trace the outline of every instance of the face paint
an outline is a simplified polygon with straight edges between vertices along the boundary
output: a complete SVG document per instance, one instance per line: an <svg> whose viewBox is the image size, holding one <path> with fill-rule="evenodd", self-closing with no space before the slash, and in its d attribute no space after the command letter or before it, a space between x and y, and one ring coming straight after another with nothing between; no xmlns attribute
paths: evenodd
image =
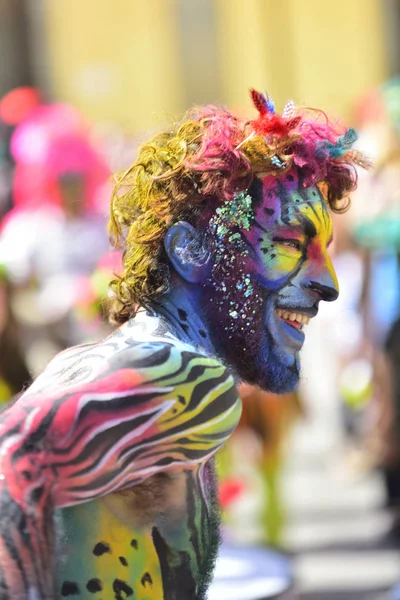
<svg viewBox="0 0 400 600"><path fill-rule="evenodd" d="M256 178L249 191L253 199L252 205L253 215L248 229L231 229L225 239L224 252L217 255L212 276L206 287L206 313L217 348L234 367L241 378L275 392L292 390L298 383L300 365L299 352L304 342L303 326L317 313L320 300L334 300L337 296L337 281L327 249L332 236L332 225L327 206L317 187L302 188L295 171L281 178L267 177L261 180ZM234 245L229 238L237 234Z"/></svg>

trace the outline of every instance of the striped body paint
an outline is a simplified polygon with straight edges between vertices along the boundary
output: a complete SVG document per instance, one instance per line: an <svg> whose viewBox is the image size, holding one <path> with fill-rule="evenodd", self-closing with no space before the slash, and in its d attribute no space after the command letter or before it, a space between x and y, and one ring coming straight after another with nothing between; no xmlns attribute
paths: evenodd
<svg viewBox="0 0 400 600"><path fill-rule="evenodd" d="M232 433L240 416L240 401L230 375L221 363L198 352L172 335L158 317L141 313L101 344L77 347L60 354L10 411L3 414L0 426L3 442L1 446L1 499L14 512L15 526L0 520L1 598L27 599L33 585L41 599L71 596L90 598L103 588L105 598L124 598L134 594L136 598L203 598L205 591L204 570L219 543L214 504L215 484L208 461ZM168 487L176 492L179 506L157 504L157 489L164 489L160 499L161 504ZM57 536L51 539L52 507L57 509ZM169 584L172 577L176 584L172 592ZM52 582L55 569L57 582ZM150 510L155 501L157 510ZM100 550L109 547L110 552Z"/></svg>

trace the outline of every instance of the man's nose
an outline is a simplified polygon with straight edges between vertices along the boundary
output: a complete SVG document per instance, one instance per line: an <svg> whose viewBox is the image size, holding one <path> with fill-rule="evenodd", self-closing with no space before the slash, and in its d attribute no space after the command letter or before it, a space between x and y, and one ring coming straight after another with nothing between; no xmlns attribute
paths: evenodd
<svg viewBox="0 0 400 600"><path fill-rule="evenodd" d="M305 280L303 284L304 288L312 291L319 301L320 300L331 302L337 299L339 295L339 286L336 274L330 257L327 255L323 266L322 267L320 272L314 270Z"/></svg>
<svg viewBox="0 0 400 600"><path fill-rule="evenodd" d="M307 283L306 287L316 293L320 298L320 300L331 302L337 299L339 294L339 290L331 285L326 285L321 283L317 281L312 281L312 280Z"/></svg>

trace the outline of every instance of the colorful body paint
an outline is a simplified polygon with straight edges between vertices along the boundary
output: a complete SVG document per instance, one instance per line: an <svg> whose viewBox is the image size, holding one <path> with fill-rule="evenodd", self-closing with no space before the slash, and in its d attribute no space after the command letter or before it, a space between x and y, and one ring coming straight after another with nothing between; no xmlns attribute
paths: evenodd
<svg viewBox="0 0 400 600"><path fill-rule="evenodd" d="M13 598L27 598L29 585L33 584L43 598L53 598L56 593L51 584L53 569L57 572L58 595L89 598L98 580L117 598L125 598L131 588L136 598L152 598L162 588L165 600L177 600L184 595L193 599L204 598L208 561L215 556L218 539L213 501L215 481L205 466L234 430L240 416L240 401L230 375L221 363L196 351L173 336L158 318L141 314L102 343L74 348L59 355L10 412L4 413L1 424L4 442L1 448L3 473L1 497L13 503L15 514L23 518L28 508L35 517L27 528L18 528L19 520L8 536L9 523L2 520L1 573L4 599L10 597L5 590L17 590ZM162 490L179 475L181 489L177 508L161 493L161 505L153 513L140 503L140 492L161 474L170 474ZM58 515L59 529L54 543L60 554L54 561L52 553L53 542L48 544L49 552L44 555L40 548L43 539L52 540L48 530L39 531L38 511L48 523L51 507L63 509ZM97 557L98 544L109 545L113 550L108 562ZM133 539L140 540L141 550L133 563ZM146 503L155 502L161 481L156 484ZM19 548L18 537L26 535L24 550ZM130 572L118 556L131 562ZM40 557L46 565L36 564ZM172 576L176 587L170 587ZM117 507L123 499L126 505Z"/></svg>
<svg viewBox="0 0 400 600"><path fill-rule="evenodd" d="M184 470L178 478L155 478L146 491L143 484L140 489L118 494L63 510L59 516L58 535L61 542L59 565L57 569L57 587L61 597L66 597L73 586L79 593L77 597L88 600L96 590L107 598L123 598L132 597L144 600L174 599L183 597L192 598L203 598L208 580L206 574L210 572L219 542L218 529L219 523L218 514L211 501L212 490L208 489L206 499L203 494L204 478L200 468ZM174 497L178 488L182 488L185 492L167 507L168 487L174 490ZM153 507L139 506L142 492ZM153 516L156 506L160 513ZM158 489L154 495L154 483ZM164 492L165 498L159 498Z"/></svg>

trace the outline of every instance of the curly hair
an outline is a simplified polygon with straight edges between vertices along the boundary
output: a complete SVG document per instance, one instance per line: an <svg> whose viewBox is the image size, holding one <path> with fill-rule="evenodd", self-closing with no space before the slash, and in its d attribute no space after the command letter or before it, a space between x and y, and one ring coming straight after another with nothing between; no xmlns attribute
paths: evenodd
<svg viewBox="0 0 400 600"><path fill-rule="evenodd" d="M324 112L307 109L297 109L286 117L269 112L252 121L244 121L223 108L212 106L194 107L186 113L182 121L154 137L140 148L137 159L129 169L115 176L115 186L112 194L109 229L111 239L115 246L123 249L123 274L111 282L108 310L111 323L123 323L134 315L138 307L152 305L168 290L169 282L168 260L163 245L164 236L171 225L180 220L186 220L195 225L206 223L219 204L232 198L234 194L249 187L255 174L279 176L294 168L301 176L304 187L319 183L326 199L333 211L341 212L347 208L339 203L356 185L357 176L354 164L357 151L349 150L356 132L331 125Z"/></svg>

